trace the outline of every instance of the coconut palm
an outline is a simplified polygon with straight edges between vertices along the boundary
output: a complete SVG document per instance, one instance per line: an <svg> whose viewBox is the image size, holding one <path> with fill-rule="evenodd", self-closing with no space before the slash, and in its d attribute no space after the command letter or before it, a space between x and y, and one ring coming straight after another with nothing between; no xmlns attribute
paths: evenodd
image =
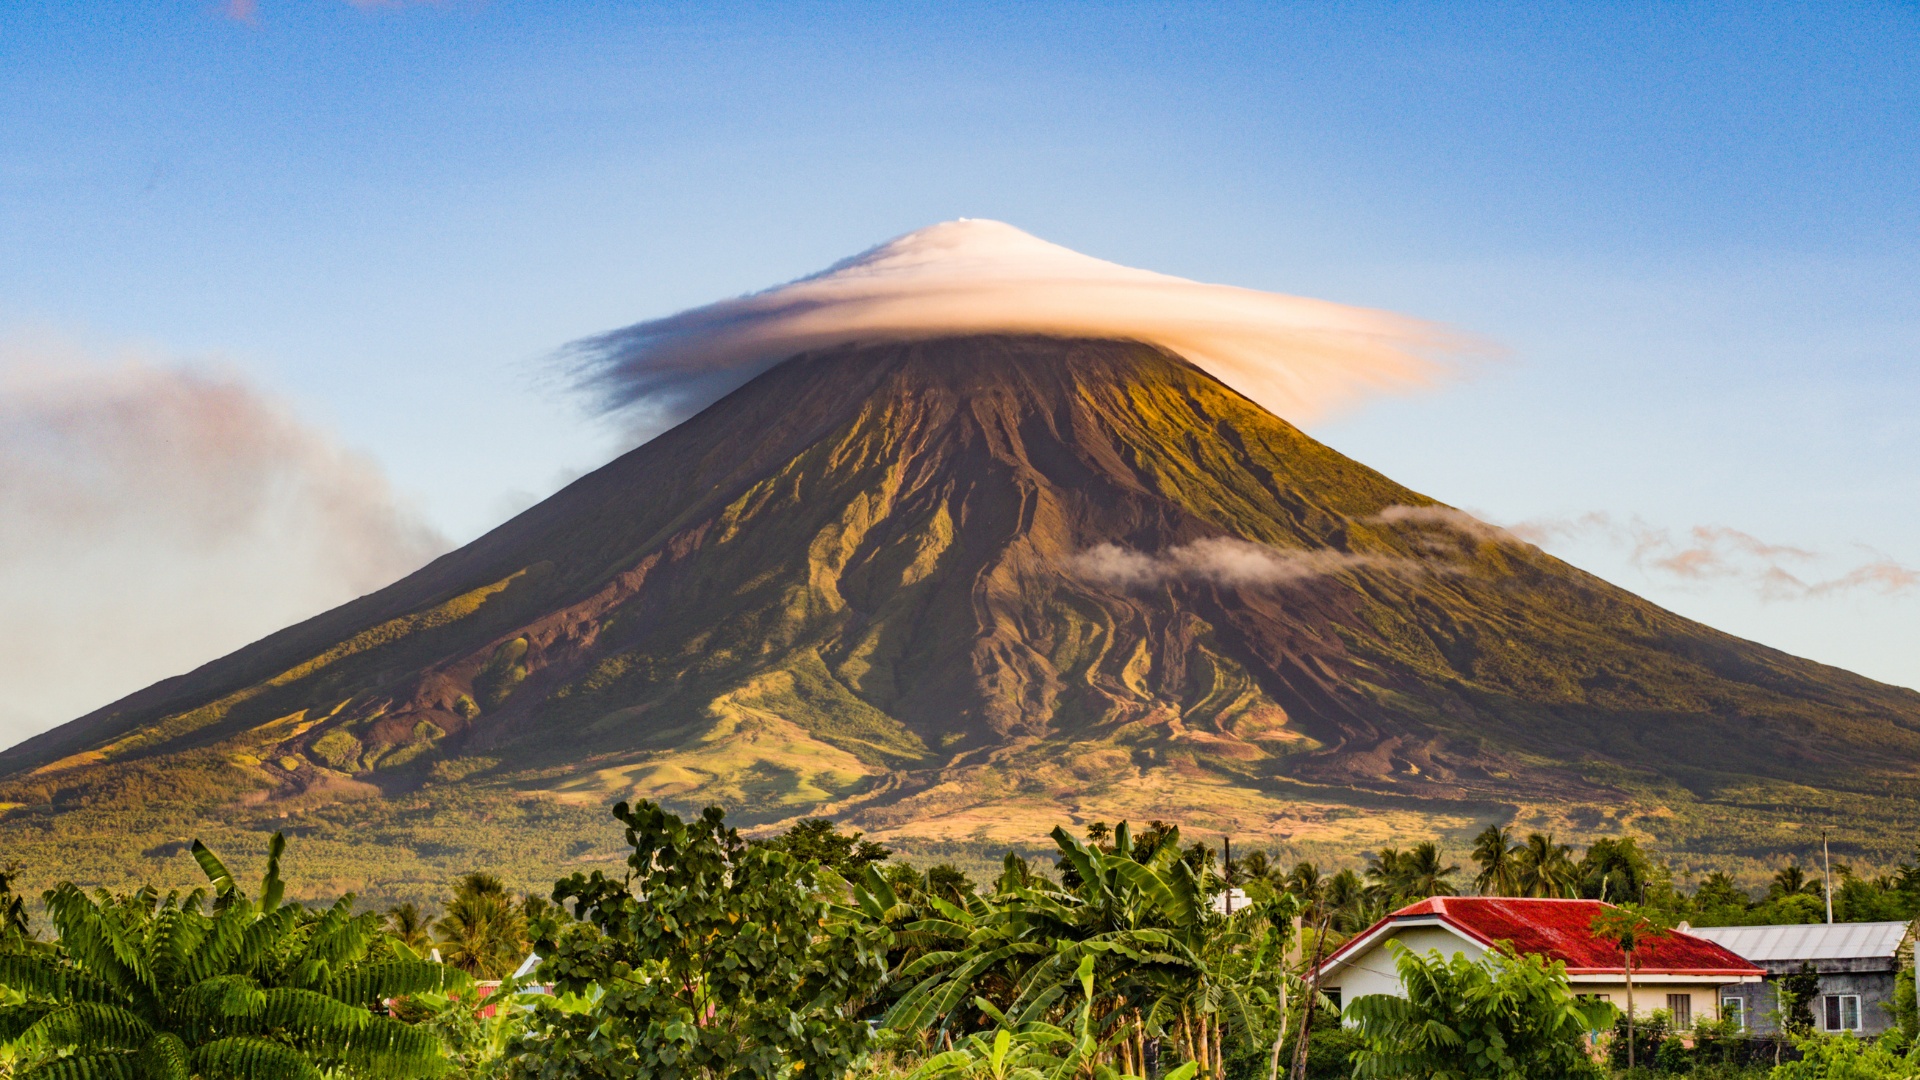
<svg viewBox="0 0 1920 1080"><path fill-rule="evenodd" d="M1416 899L1453 895L1458 891L1452 877L1461 870L1457 864L1442 865L1445 861L1434 841L1423 841L1402 855L1400 869L1405 889L1403 895Z"/></svg>
<svg viewBox="0 0 1920 1080"><path fill-rule="evenodd" d="M1317 865L1308 861L1299 861L1283 878L1283 887L1285 891L1296 894L1309 901L1315 901L1323 894L1327 880L1322 874Z"/></svg>
<svg viewBox="0 0 1920 1080"><path fill-rule="evenodd" d="M1472 857L1481 869L1475 879L1475 888L1481 895L1512 896L1517 894L1520 869L1519 862L1526 847L1513 837L1511 830L1497 823L1489 826L1475 838Z"/></svg>
<svg viewBox="0 0 1920 1080"><path fill-rule="evenodd" d="M497 979L512 973L524 959L529 947L526 912L497 877L478 871L462 877L443 917L432 926L443 961L480 978Z"/></svg>
<svg viewBox="0 0 1920 1080"><path fill-rule="evenodd" d="M444 1065L434 1036L372 1011L393 996L464 986L464 974L413 956L382 931L378 915L352 915L349 895L321 914L283 903L279 863L285 839L275 834L258 899L244 896L221 861L196 840L192 850L213 887L163 898L149 887L129 896L85 892L66 882L46 894L48 917L58 933L59 949L0 954L0 984L25 1000L0 1009L0 1039L23 1057L19 1080L38 1077L84 1080L108 1077L226 1080L336 1076L399 1078L436 1075Z"/></svg>
<svg viewBox="0 0 1920 1080"><path fill-rule="evenodd" d="M1580 882L1579 868L1572 858L1570 846L1555 843L1552 835L1535 832L1529 835L1516 860L1516 895L1538 898L1564 898L1576 895Z"/></svg>
<svg viewBox="0 0 1920 1080"><path fill-rule="evenodd" d="M1789 864L1777 872L1770 881L1768 899L1774 899L1801 894L1818 895L1822 889L1817 882L1808 878L1804 871L1796 864Z"/></svg>
<svg viewBox="0 0 1920 1080"><path fill-rule="evenodd" d="M433 946L428 921L414 902L406 902L387 910L385 924L387 932L418 955L426 955Z"/></svg>
<svg viewBox="0 0 1920 1080"><path fill-rule="evenodd" d="M1387 901L1363 884L1360 876L1351 869L1343 869L1325 882L1322 898L1325 913L1331 914L1331 928L1343 933L1353 933L1365 929L1388 912Z"/></svg>

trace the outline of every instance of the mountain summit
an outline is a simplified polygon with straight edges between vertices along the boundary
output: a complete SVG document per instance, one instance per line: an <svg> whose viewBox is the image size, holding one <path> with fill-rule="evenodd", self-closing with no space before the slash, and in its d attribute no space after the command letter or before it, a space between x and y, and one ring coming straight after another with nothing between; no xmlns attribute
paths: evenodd
<svg viewBox="0 0 1920 1080"><path fill-rule="evenodd" d="M136 836L162 804L210 821L248 822L317 814L342 866L433 850L452 866L554 829L548 815L643 796L686 807L721 802L751 823L830 813L886 838L1001 842L1037 838L1059 821L1167 818L1242 836L1361 845L1431 829L1459 837L1492 819L1576 834L1634 828L1677 850L1728 856L1800 844L1799 821L1843 822L1871 853L1904 846L1920 788L1920 696L1747 642L1676 616L1339 455L1166 349L1132 341L984 334L826 349L795 355L668 432L396 584L0 753L0 835L25 843L82 811ZM438 829L447 799L499 821L479 838Z"/></svg>

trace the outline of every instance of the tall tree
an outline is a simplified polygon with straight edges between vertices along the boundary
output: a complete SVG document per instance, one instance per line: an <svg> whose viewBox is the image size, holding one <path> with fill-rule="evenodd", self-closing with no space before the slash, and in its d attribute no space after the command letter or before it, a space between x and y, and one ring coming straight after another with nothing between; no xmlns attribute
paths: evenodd
<svg viewBox="0 0 1920 1080"><path fill-rule="evenodd" d="M16 892L13 884L21 868L19 864L10 862L0 867L0 950L15 948L32 939L29 918L23 898Z"/></svg>
<svg viewBox="0 0 1920 1080"><path fill-rule="evenodd" d="M434 945L427 918L414 902L406 902L388 909L385 918L385 927L387 932L418 955L425 956Z"/></svg>
<svg viewBox="0 0 1920 1080"><path fill-rule="evenodd" d="M524 1075L581 1078L645 1076L657 1080L837 1080L862 1053L871 1035L859 1013L885 975L888 930L860 911L839 909L824 889L821 865L769 845L749 846L713 807L689 823L651 802L614 807L632 851L624 877L575 874L555 885L553 896L583 920L539 940L540 975L562 993L598 994L591 1008L580 1012L543 1004L532 1016L519 1067Z"/></svg>
<svg viewBox="0 0 1920 1080"><path fill-rule="evenodd" d="M510 894L498 877L482 872L473 872L461 877L442 917L433 924L435 940L444 961L481 979L500 979L513 972L526 958L530 945L523 903Z"/></svg>
<svg viewBox="0 0 1920 1080"><path fill-rule="evenodd" d="M876 842L864 839L862 832L843 833L829 818L805 818L777 837L751 841L751 846L762 846L785 852L800 861L811 861L828 868L850 880L855 879L866 865L891 858L891 850Z"/></svg>
<svg viewBox="0 0 1920 1080"><path fill-rule="evenodd" d="M1406 852L1402 859L1401 868L1406 895L1415 899L1453 895L1458 891L1452 876L1461 870L1457 864L1446 863L1434 841L1422 841Z"/></svg>
<svg viewBox="0 0 1920 1080"><path fill-rule="evenodd" d="M1387 913L1389 901L1364 884L1359 876L1350 867L1326 879L1321 901L1327 913L1331 915L1331 928L1343 933L1354 933L1365 929Z"/></svg>
<svg viewBox="0 0 1920 1080"><path fill-rule="evenodd" d="M128 896L90 895L64 882L45 896L59 949L0 954L0 984L26 997L24 1003L0 1008L0 1038L28 1056L21 1076L85 1080L108 1077L223 1080L321 1080L321 1076L399 1078L437 1075L443 1064L435 1037L384 1015L383 1002L405 994L442 991L466 985L462 972L416 958L383 932L377 914L353 915L351 895L319 914L281 901L285 889L278 870L285 839L275 833L258 897L247 897L218 858L197 841L192 848L212 887L162 898L150 887Z"/></svg>
<svg viewBox="0 0 1920 1080"><path fill-rule="evenodd" d="M1367 864L1364 872L1369 891L1389 904L1394 904L1408 896L1409 878L1404 866L1405 856L1397 847L1384 847L1366 855Z"/></svg>
<svg viewBox="0 0 1920 1080"><path fill-rule="evenodd" d="M1614 948L1623 957L1626 1000L1626 1016L1628 1032L1628 1068L1634 1068L1635 1014L1633 973L1636 956L1654 941L1668 936L1672 929L1656 916L1628 906L1608 906L1594 916L1590 925L1591 934Z"/></svg>
<svg viewBox="0 0 1920 1080"><path fill-rule="evenodd" d="M1472 857L1480 868L1475 880L1475 888L1481 895L1512 896L1519 894L1520 857L1525 850L1524 846L1514 838L1510 828L1492 823L1475 838Z"/></svg>
<svg viewBox="0 0 1920 1080"><path fill-rule="evenodd" d="M1330 879L1323 877L1318 867L1312 861L1298 861L1279 883L1281 891L1299 898L1307 905L1304 915L1310 921L1317 920L1327 896ZM1352 871L1344 871L1353 879Z"/></svg>
<svg viewBox="0 0 1920 1080"><path fill-rule="evenodd" d="M1616 838L1602 838L1592 842L1580 863L1580 896L1614 903L1643 903L1646 899L1646 888L1652 876L1652 867L1632 836Z"/></svg>
<svg viewBox="0 0 1920 1080"><path fill-rule="evenodd" d="M1768 899L1772 900L1797 895L1818 895L1822 888L1817 881L1808 878L1806 874L1797 864L1789 863L1774 874L1769 884Z"/></svg>
<svg viewBox="0 0 1920 1080"><path fill-rule="evenodd" d="M1578 894L1581 882L1580 871L1572 858L1570 846L1556 843L1551 835L1535 832L1529 835L1516 861L1517 895L1536 898L1568 898Z"/></svg>

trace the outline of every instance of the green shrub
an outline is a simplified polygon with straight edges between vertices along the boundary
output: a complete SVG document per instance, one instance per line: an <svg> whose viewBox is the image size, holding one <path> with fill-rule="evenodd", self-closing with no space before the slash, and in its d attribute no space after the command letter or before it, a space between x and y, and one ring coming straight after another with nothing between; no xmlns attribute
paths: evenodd
<svg viewBox="0 0 1920 1080"><path fill-rule="evenodd" d="M1530 1080L1595 1076L1599 1073L1587 1052L1587 1032L1606 1027L1616 1011L1608 1003L1576 1000L1570 992L1563 965L1537 956L1493 952L1477 962L1459 953L1448 959L1435 950L1422 955L1390 942L1405 997L1379 994L1358 997L1345 1011L1366 1043L1355 1059L1355 1078L1447 1077L1451 1080Z"/></svg>
<svg viewBox="0 0 1920 1080"><path fill-rule="evenodd" d="M1858 1039L1850 1035L1808 1037L1797 1042L1802 1055L1799 1061L1784 1063L1771 1071L1770 1080L1913 1080L1920 1077L1920 1051L1898 1053L1890 1046Z"/></svg>

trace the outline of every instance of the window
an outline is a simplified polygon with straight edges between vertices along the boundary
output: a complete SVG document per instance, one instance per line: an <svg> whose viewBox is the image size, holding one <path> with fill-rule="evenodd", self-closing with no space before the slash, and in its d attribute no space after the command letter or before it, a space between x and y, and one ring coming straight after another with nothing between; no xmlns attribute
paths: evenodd
<svg viewBox="0 0 1920 1080"><path fill-rule="evenodd" d="M1745 1002L1743 998L1731 996L1721 998L1721 1015L1723 1020L1730 1021L1736 1029L1744 1032L1747 1028Z"/></svg>
<svg viewBox="0 0 1920 1080"><path fill-rule="evenodd" d="M1577 1000L1588 1002L1598 1002L1605 1003L1610 1002L1610 995L1602 993L1598 994L1583 994L1576 994Z"/></svg>
<svg viewBox="0 0 1920 1080"><path fill-rule="evenodd" d="M1861 1029L1860 1014L1860 999L1858 995L1828 995L1823 998L1824 1010L1824 1029L1828 1031L1857 1031Z"/></svg>
<svg viewBox="0 0 1920 1080"><path fill-rule="evenodd" d="M1666 994L1667 1009L1672 1018L1672 1029L1677 1030L1691 1028L1692 1024L1691 1009L1691 994Z"/></svg>
<svg viewBox="0 0 1920 1080"><path fill-rule="evenodd" d="M1342 1011L1342 992L1340 987L1321 987L1320 992L1327 1000L1333 1012L1337 1014Z"/></svg>

